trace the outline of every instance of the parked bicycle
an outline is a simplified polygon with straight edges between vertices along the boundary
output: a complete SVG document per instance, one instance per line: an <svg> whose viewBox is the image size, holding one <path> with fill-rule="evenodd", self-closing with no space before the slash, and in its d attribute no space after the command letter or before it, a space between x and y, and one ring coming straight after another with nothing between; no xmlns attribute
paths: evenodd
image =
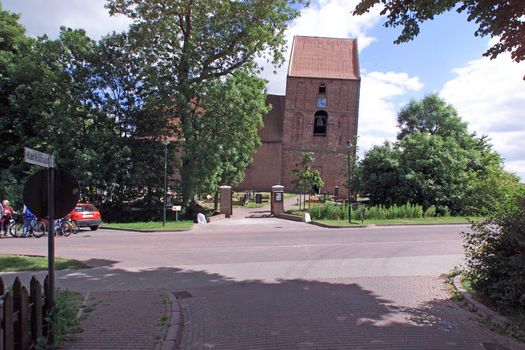
<svg viewBox="0 0 525 350"><path fill-rule="evenodd" d="M43 219L33 218L30 223L28 227L26 237L32 237L39 238L46 234L47 228L46 222ZM14 221L9 224L9 234L13 237L22 237L23 231L23 220L21 220L19 216Z"/></svg>
<svg viewBox="0 0 525 350"><path fill-rule="evenodd" d="M58 236L64 236L66 237L74 233L75 229L76 226L68 219L70 218L60 218L62 219L57 219L55 222L55 235Z"/></svg>
<svg viewBox="0 0 525 350"><path fill-rule="evenodd" d="M14 237L13 235L13 231L14 233L15 229L12 229L13 226L18 225L21 227L23 222L23 216L20 214L14 214L10 216L9 221L7 225L7 231L5 232L5 236L10 235Z"/></svg>

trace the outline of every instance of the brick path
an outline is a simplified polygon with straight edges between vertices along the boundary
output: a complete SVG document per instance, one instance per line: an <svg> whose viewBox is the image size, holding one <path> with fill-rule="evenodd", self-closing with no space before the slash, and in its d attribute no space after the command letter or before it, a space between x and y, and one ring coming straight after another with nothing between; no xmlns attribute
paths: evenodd
<svg viewBox="0 0 525 350"><path fill-rule="evenodd" d="M184 321L182 341L182 349L385 349L391 350L426 349L440 350L455 349L484 349L482 342L499 344L506 347L500 349L525 349L524 345L491 332L471 320L472 314L467 313L447 298L447 293L441 288L443 280L432 277L388 277L379 282L376 278L357 278L350 281L314 281L294 280L271 284L256 282L242 282L225 286L188 289L193 296L181 300ZM417 293L413 293L403 286L417 287Z"/></svg>
<svg viewBox="0 0 525 350"><path fill-rule="evenodd" d="M76 339L65 344L62 348L79 350L102 349L154 349L161 335L160 318L166 314L166 308L163 302L163 292L159 290L151 291L90 292L88 303L94 310L86 314L80 324L83 332L78 334Z"/></svg>

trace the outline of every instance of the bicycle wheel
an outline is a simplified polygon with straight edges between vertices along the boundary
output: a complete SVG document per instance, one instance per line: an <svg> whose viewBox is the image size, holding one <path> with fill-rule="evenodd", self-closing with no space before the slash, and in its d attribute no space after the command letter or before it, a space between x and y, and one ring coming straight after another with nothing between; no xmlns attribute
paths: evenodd
<svg viewBox="0 0 525 350"><path fill-rule="evenodd" d="M64 222L61 227L62 235L66 237L70 236L73 232L73 230L72 225L68 222Z"/></svg>
<svg viewBox="0 0 525 350"><path fill-rule="evenodd" d="M39 238L46 234L46 225L41 222L36 222L32 228L32 234L35 238Z"/></svg>
<svg viewBox="0 0 525 350"><path fill-rule="evenodd" d="M16 223L11 223L8 228L8 230L9 234L13 237L21 237L22 233L22 226L24 226L20 223L18 223L14 222Z"/></svg>
<svg viewBox="0 0 525 350"><path fill-rule="evenodd" d="M75 221L71 221L70 223L73 230L73 234L78 234L80 229L77 222Z"/></svg>

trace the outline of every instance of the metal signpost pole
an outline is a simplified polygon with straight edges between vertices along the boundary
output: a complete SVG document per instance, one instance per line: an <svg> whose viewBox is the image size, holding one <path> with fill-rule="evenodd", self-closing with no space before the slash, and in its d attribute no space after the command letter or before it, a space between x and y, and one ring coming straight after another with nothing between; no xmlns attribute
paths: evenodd
<svg viewBox="0 0 525 350"><path fill-rule="evenodd" d="M165 140L164 144L165 146L164 165L164 196L163 215L163 226L165 226L166 222L166 216L167 196L167 146L169 142Z"/></svg>
<svg viewBox="0 0 525 350"><path fill-rule="evenodd" d="M351 151L352 147L351 140L348 140L348 148L347 146L348 152L348 200L348 209L349 219L349 223L351 223L351 158L350 160L351 155Z"/></svg>
<svg viewBox="0 0 525 350"><path fill-rule="evenodd" d="M74 208L79 199L79 186L77 180L68 172L55 168L54 159L52 155L24 147L24 161L28 163L40 166L47 169L41 170L29 177L24 186L24 194L23 192L24 203L36 216L42 218L47 217L48 221L48 274L47 279L46 302L47 316L50 317L55 306L55 243L54 239L55 223L55 217L60 217L64 216ZM53 320L49 323L48 334L48 344L53 344ZM57 191L60 201L55 204L55 190ZM47 184L47 200L43 201L45 190ZM55 178L58 177L59 182L55 189Z"/></svg>
<svg viewBox="0 0 525 350"><path fill-rule="evenodd" d="M55 306L55 256L54 233L54 181L54 160L51 156L48 171L47 181L48 185L48 259L48 279L47 304L48 316ZM50 345L54 342L52 337L53 333L52 330L48 333Z"/></svg>

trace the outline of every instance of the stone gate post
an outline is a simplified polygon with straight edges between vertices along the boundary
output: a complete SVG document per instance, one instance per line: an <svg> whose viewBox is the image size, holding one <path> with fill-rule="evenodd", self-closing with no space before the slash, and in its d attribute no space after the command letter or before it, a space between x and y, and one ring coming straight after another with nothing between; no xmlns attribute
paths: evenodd
<svg viewBox="0 0 525 350"><path fill-rule="evenodd" d="M273 187L272 185L271 202L271 212L274 216L279 214L284 213L284 186L280 185L274 185Z"/></svg>
<svg viewBox="0 0 525 350"><path fill-rule="evenodd" d="M230 218L232 214L232 187L230 186L220 186L220 213L225 215L226 218Z"/></svg>

